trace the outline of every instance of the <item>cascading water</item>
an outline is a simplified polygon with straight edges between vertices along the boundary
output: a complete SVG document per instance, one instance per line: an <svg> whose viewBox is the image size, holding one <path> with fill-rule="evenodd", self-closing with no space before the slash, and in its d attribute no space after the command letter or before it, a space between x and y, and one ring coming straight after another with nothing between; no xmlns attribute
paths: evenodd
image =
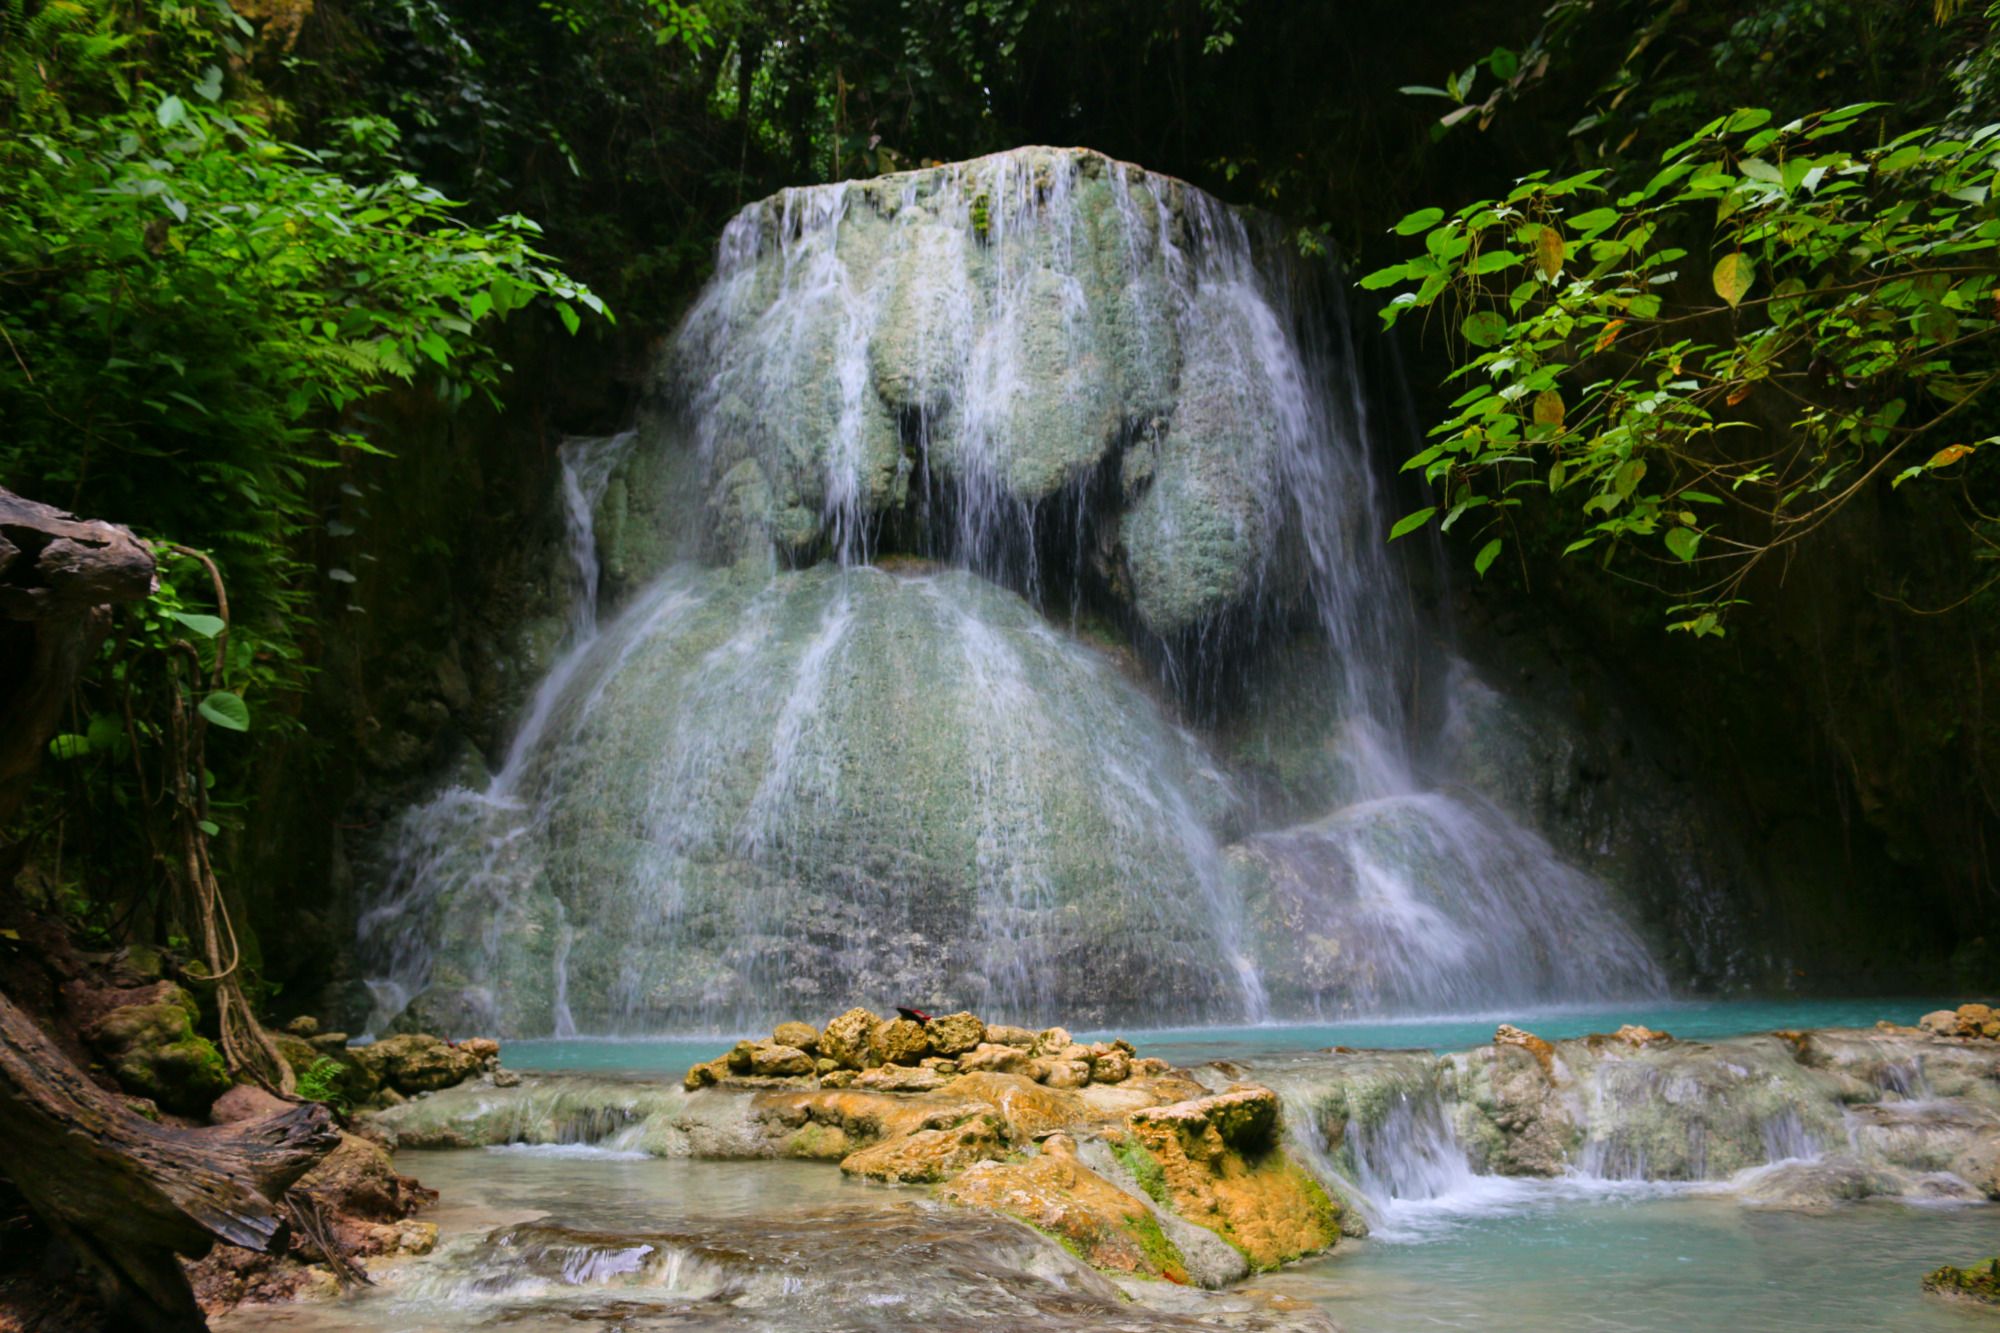
<svg viewBox="0 0 2000 1333"><path fill-rule="evenodd" d="M1418 772L1407 691L1420 635L1390 551L1353 368L1327 344L1290 264L1255 223L1185 185L1082 151L1026 149L967 164L806 190L747 208L724 233L716 275L672 342L634 439L565 453L564 486L580 597L571 643L538 690L499 774L484 791L450 790L401 821L362 938L385 1020L419 992L426 1024L519 1033L737 1028L862 1004L974 1009L1023 1021L1256 1021L1279 1016L1656 994L1661 975L1605 891L1500 813L1431 791ZM1210 725L1271 650L1303 640L1312 774L1294 800L1329 813L1295 829L1260 829L1237 762L1173 715ZM600 551L620 608L597 626Z"/></svg>

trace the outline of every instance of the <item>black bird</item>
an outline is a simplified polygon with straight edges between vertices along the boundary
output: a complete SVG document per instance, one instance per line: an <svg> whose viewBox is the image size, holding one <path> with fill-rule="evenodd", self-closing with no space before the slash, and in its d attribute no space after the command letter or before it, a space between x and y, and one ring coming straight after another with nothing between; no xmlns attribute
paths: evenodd
<svg viewBox="0 0 2000 1333"><path fill-rule="evenodd" d="M902 1018L923 1024L928 1024L932 1016L922 1011L911 1007L897 1006L897 1012Z"/></svg>

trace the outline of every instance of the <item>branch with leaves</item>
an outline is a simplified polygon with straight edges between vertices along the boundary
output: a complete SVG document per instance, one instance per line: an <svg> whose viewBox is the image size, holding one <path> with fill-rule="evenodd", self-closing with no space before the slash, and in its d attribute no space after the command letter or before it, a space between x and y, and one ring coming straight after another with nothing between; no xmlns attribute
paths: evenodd
<svg viewBox="0 0 2000 1333"><path fill-rule="evenodd" d="M1521 506L1531 502L1568 532L1564 555L1584 555L1670 595L1670 628L1716 636L1759 563L1810 535L1870 484L1991 469L1999 452L1992 390L2000 371L2000 213L1994 195L2000 124L1959 133L1929 127L1868 148L1844 146L1867 102L1776 124L1769 110L1738 109L1670 149L1645 185L1610 199L1603 170L1526 177L1507 197L1409 214L1394 230L1422 240L1423 252L1362 278L1364 289L1398 289L1381 313L1389 325L1418 312L1442 317L1463 351L1452 378L1471 382L1405 469L1419 471L1439 492L1438 502L1400 520L1392 537L1426 526L1479 525L1475 569L1483 576L1503 550Z"/></svg>

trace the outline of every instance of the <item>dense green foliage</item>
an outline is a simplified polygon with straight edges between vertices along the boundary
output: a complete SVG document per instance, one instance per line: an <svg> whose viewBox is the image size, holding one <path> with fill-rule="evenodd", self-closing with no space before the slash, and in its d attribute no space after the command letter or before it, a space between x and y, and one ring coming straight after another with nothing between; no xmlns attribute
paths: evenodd
<svg viewBox="0 0 2000 1333"><path fill-rule="evenodd" d="M313 571L298 556L299 535L317 523L313 482L347 451L378 452L360 405L392 385L419 386L453 399L495 391L505 370L486 329L518 308L547 301L571 330L602 304L535 249L536 226L518 215L475 226L397 160L395 127L379 118L344 118L316 150L279 138L263 90L236 73L254 29L226 7L7 0L0 103L0 477L36 498L124 522L155 543L163 562L159 595L126 613L85 684L73 726L50 747L80 778L74 790L131 853L135 826L170 879L188 878L182 858L167 853L165 827L183 821L213 834L228 802L205 763L205 731L248 732L256 718L282 719L301 677L321 579L351 578L344 570Z"/></svg>
<svg viewBox="0 0 2000 1333"><path fill-rule="evenodd" d="M1365 277L1364 288L1403 288L1383 311L1385 322L1441 311L1463 350L1452 378L1472 381L1406 468L1420 469L1439 497L1396 525L1399 536L1438 515L1445 530L1468 518L1482 536L1473 565L1482 576L1500 553L1519 507L1536 506L1536 533L1669 593L1673 628L1716 635L1758 564L1791 551L1869 485L1932 475L1962 487L1980 565L2000 552L1992 498L1996 420L1990 391L2000 373L1992 335L2000 328L2000 208L1994 192L2000 130L1982 101L1995 9L1979 22L1978 44L1940 86L1959 96L1914 99L1951 120L1907 128L1911 107L1864 101L1833 109L1726 109L1651 159L1623 151L1659 126L1614 110L1636 91L1669 123L1701 100L1683 79L1650 91L1626 61L1612 81L1607 110L1586 116L1571 134L1623 133L1618 146L1591 154L1602 164L1564 177L1536 170L1504 197L1412 212L1394 230L1422 241L1423 252ZM1460 99L1441 125L1492 116L1586 6L1554 9L1550 29L1523 55L1500 50L1429 93ZM1715 65L1726 79L1747 25L1735 25ZM1482 66L1505 81L1479 104L1469 100ZM1636 52L1667 31L1669 13L1642 34Z"/></svg>

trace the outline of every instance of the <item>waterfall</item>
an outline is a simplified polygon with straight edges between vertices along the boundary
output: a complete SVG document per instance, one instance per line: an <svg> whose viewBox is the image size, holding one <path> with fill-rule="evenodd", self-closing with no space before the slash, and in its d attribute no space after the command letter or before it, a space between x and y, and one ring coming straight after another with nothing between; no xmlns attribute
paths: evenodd
<svg viewBox="0 0 2000 1333"><path fill-rule="evenodd" d="M723 233L714 276L664 352L635 433L565 450L563 499L577 596L570 637L488 788L449 790L399 821L360 932L380 1000L379 1022L419 995L423 1023L533 1033L736 1029L863 1004L959 1008L1026 1022L1214 1022L1657 995L1663 978L1612 894L1496 809L1448 795L1416 762L1421 726L1407 698L1424 638L1393 551L1353 360L1273 227L1175 181L1080 150L1024 149L964 164L794 191L745 209ZM598 625L599 548L611 543L629 597ZM1259 820L1272 785L1317 818L1273 828ZM1262 758L1228 742L1248 729L1264 737Z"/></svg>

